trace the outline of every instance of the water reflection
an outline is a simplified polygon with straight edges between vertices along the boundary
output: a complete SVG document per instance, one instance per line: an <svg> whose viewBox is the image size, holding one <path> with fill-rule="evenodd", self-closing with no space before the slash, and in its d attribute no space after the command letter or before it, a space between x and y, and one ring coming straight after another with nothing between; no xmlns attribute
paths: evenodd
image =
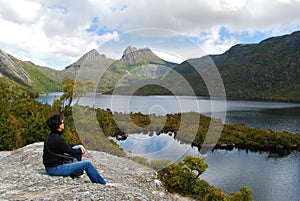
<svg viewBox="0 0 300 201"><path fill-rule="evenodd" d="M241 186L247 186L253 190L253 199L259 201L271 201L275 200L286 201L297 200L300 193L300 156L299 152L292 152L289 156L278 158L269 156L269 154L262 152L261 153L235 149L231 151L225 150L215 150L204 155L199 154L197 148L193 148L189 145L181 143L173 138L174 136L166 134L157 135L131 134L125 141L116 141L129 155L146 157L151 160L166 159L175 159L180 160L188 155L202 157L208 165L207 170L201 175L201 179L205 180L216 187L222 188L225 193L230 194L230 192L239 191Z"/></svg>
<svg viewBox="0 0 300 201"><path fill-rule="evenodd" d="M221 188L228 194L234 191L238 191L241 186L245 185L254 191L253 196L254 200L269 201L277 200L284 201L298 200L300 193L300 177L299 173L300 167L300 157L299 152L293 152L286 157L280 158L269 158L267 153L263 153L247 152L243 150L238 150L234 149L233 151L219 150L209 153L205 159L205 161L209 166L208 168L201 177L213 185Z"/></svg>
<svg viewBox="0 0 300 201"><path fill-rule="evenodd" d="M200 156L197 148L194 148L187 144L182 143L178 140L174 140L174 133L167 134L154 135L144 134L129 134L126 140L117 140L114 138L110 138L115 140L120 146L122 148L129 154L127 155L135 156L139 156L144 157L150 160L170 160L174 162L181 160L183 156L189 155Z"/></svg>

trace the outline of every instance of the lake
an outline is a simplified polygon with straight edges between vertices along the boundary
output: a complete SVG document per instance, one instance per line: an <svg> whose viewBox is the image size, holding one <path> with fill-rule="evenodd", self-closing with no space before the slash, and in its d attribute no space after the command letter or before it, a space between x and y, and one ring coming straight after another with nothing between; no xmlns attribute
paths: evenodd
<svg viewBox="0 0 300 201"><path fill-rule="evenodd" d="M219 150L211 152L205 155L200 155L198 151L190 146L181 143L173 139L173 135L165 135L153 136L138 134L129 135L128 140L122 141L117 141L119 145L130 154L143 156L152 159L163 159L181 157L185 155L192 155L203 157L205 161L209 166L201 177L213 185L221 188L228 194L234 191L238 191L241 186L245 185L254 191L253 198L258 201L271 201L275 200L284 201L294 201L299 200L300 190L300 156L299 152L294 152L287 156L282 158L269 157L267 153L262 153L248 152L235 149L231 151ZM109 108L114 112L121 112L125 113L136 112L159 115L172 114L180 112L200 112L207 115L221 118L224 122L229 124L242 122L249 127L260 127L260 128L300 133L300 104L292 103L269 102L255 101L227 100L225 108L223 100L211 100L205 97L196 97L150 96L114 96L99 94L90 94L80 98L79 104L93 106L104 109ZM52 104L54 97L59 97L62 93L51 93L38 99L40 102ZM212 105L214 106L214 111L211 111Z"/></svg>
<svg viewBox="0 0 300 201"><path fill-rule="evenodd" d="M81 98L79 104L84 105L93 106L104 109L109 108L114 112L121 112L125 113L136 112L141 112L145 114L154 114L159 115L172 114L182 112L188 112L192 111L201 113L207 115L221 118L227 124L239 123L241 122L250 127L259 127L265 129L269 129L281 131L287 131L295 133L300 133L300 128L299 124L300 120L300 103L294 103L271 102L255 101L227 100L224 108L224 101L214 100L214 104L215 112L211 113L212 104L211 100L206 97L198 97L182 96L178 97L170 96L115 96L98 94L90 94ZM59 97L63 94L60 92L53 92L38 98L39 102L52 104L54 99ZM226 119L222 118L226 112Z"/></svg>

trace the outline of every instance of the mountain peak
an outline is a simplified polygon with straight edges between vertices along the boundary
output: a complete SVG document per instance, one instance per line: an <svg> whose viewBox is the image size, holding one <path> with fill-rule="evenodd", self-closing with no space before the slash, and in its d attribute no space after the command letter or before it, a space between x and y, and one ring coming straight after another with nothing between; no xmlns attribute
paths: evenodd
<svg viewBox="0 0 300 201"><path fill-rule="evenodd" d="M100 55L98 51L95 49L93 49L91 50L85 54L81 57L81 60L85 60L83 61L88 60L86 61L94 60L94 59L99 57L104 58L105 58L107 57L103 54Z"/></svg>
<svg viewBox="0 0 300 201"><path fill-rule="evenodd" d="M71 68L75 68L78 69L82 66L86 65L90 65L93 61L100 59L106 59L106 56L103 54L99 54L99 52L95 49L93 49L91 50L85 54L74 63L66 67L65 69Z"/></svg>
<svg viewBox="0 0 300 201"><path fill-rule="evenodd" d="M129 46L124 50L121 60L127 64L134 64L151 63L155 63L162 64L165 62L157 56L148 48L143 48L139 49L135 47Z"/></svg>
<svg viewBox="0 0 300 201"><path fill-rule="evenodd" d="M134 52L139 50L135 47L129 46L124 50L123 55L126 55L133 52Z"/></svg>

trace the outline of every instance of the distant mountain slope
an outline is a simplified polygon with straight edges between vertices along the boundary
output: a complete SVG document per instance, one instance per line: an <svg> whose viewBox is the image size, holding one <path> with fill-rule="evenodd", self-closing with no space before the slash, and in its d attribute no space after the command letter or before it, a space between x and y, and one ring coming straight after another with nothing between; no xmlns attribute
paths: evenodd
<svg viewBox="0 0 300 201"><path fill-rule="evenodd" d="M267 39L257 44L236 45L234 46L224 53L219 55L210 55L210 57L217 67L223 80L225 87L227 96L236 98L255 99L280 100L287 101L300 101L300 31L291 34ZM196 62L200 63L207 59L207 55L206 57L188 60L173 68L179 73L184 76L194 89L197 95L208 95L208 94L205 84L200 76L193 68L191 64ZM165 80L174 81L171 76L167 76Z"/></svg>
<svg viewBox="0 0 300 201"><path fill-rule="evenodd" d="M25 89L29 92L30 91L33 93L43 93L51 91L57 91L62 90L61 79L61 75L58 71L45 67L38 66L30 62L26 61L22 61L0 50L0 76L1 82L5 82L14 86L17 87L17 86Z"/></svg>

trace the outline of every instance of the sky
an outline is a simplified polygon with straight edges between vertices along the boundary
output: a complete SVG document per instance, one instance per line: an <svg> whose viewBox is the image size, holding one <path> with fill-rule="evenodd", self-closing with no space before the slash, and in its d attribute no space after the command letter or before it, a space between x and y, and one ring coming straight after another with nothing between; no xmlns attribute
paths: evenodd
<svg viewBox="0 0 300 201"><path fill-rule="evenodd" d="M267 38L291 33L300 30L300 0L159 0L20 0L0 0L0 49L22 60L30 61L36 64L60 70L74 62L87 52L93 49L97 49L99 53L104 54L108 57L115 59L120 58L124 49L129 45L139 48L149 47L158 55L164 59L176 62L191 58L200 57L207 54L221 54L236 44L257 43Z"/></svg>

